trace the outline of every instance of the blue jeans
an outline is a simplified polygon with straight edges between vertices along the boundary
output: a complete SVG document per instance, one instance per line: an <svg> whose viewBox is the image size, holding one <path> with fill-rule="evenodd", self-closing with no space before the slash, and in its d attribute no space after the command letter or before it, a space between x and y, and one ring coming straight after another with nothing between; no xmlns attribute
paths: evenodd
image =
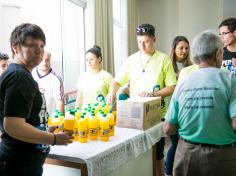
<svg viewBox="0 0 236 176"><path fill-rule="evenodd" d="M165 162L165 173L168 175L172 175L173 167L174 159L176 150L178 143L178 139L179 139L178 135L172 135L170 136L171 142L171 144L169 150L168 150Z"/></svg>
<svg viewBox="0 0 236 176"><path fill-rule="evenodd" d="M4 162L0 162L0 176L42 176L43 171L43 167L39 165L35 166L24 166L10 163Z"/></svg>

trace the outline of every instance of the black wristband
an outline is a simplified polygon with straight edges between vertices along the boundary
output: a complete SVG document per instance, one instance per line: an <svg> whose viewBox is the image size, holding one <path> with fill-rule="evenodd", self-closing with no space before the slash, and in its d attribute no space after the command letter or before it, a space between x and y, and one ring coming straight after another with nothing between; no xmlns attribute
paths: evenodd
<svg viewBox="0 0 236 176"><path fill-rule="evenodd" d="M53 133L54 138L52 146L54 146L56 143L56 135Z"/></svg>

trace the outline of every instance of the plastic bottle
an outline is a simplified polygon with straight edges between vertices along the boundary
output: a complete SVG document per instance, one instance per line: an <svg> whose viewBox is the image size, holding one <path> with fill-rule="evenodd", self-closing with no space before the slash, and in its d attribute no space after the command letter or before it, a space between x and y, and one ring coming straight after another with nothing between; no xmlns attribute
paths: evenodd
<svg viewBox="0 0 236 176"><path fill-rule="evenodd" d="M109 122L107 118L105 117L103 117L100 121L100 137L101 141L107 142L108 140L109 142Z"/></svg>
<svg viewBox="0 0 236 176"><path fill-rule="evenodd" d="M53 126L53 124L52 117L48 117L48 126Z"/></svg>
<svg viewBox="0 0 236 176"><path fill-rule="evenodd" d="M64 126L63 124L64 131L73 131L74 129L74 127L76 120L74 116L70 117L65 117L64 122Z"/></svg>
<svg viewBox="0 0 236 176"><path fill-rule="evenodd" d="M78 129L78 124L80 119L81 113L81 111L77 110L77 112L75 114L75 119L76 121L74 127L74 141L78 141L79 140Z"/></svg>
<svg viewBox="0 0 236 176"><path fill-rule="evenodd" d="M103 103L102 107L102 111L103 109L104 114L107 114L109 109L108 108L105 103L104 105Z"/></svg>
<svg viewBox="0 0 236 176"><path fill-rule="evenodd" d="M95 103L94 106L94 111L95 115L97 115L99 108L98 104L99 106L99 103Z"/></svg>
<svg viewBox="0 0 236 176"><path fill-rule="evenodd" d="M55 114L55 112L52 118L51 119L51 123L50 121L51 125L54 125L59 126L60 124L59 117L58 119L58 114Z"/></svg>
<svg viewBox="0 0 236 176"><path fill-rule="evenodd" d="M63 127L63 131L68 132L69 132L73 131L73 135L75 139L76 138L74 133L74 129L76 121L75 117L72 115L68 116L68 114L64 119Z"/></svg>
<svg viewBox="0 0 236 176"><path fill-rule="evenodd" d="M114 115L113 115L111 110L110 109L107 115L107 116L109 123L109 136L114 136L115 132L115 122Z"/></svg>
<svg viewBox="0 0 236 176"><path fill-rule="evenodd" d="M92 113L90 118L89 121L89 126L88 124L89 128L89 131L88 136L90 140L97 140L98 134L98 119L96 118L94 113Z"/></svg>
<svg viewBox="0 0 236 176"><path fill-rule="evenodd" d="M79 110L77 110L75 114L76 119L79 120L79 119L82 114L83 113Z"/></svg>
<svg viewBox="0 0 236 176"><path fill-rule="evenodd" d="M58 126L62 125L64 122L64 114L60 112L58 113L58 117L59 123L58 121Z"/></svg>
<svg viewBox="0 0 236 176"><path fill-rule="evenodd" d="M87 120L82 116L81 116L79 121L78 124L78 131L79 141L82 143L86 143L87 141Z"/></svg>
<svg viewBox="0 0 236 176"><path fill-rule="evenodd" d="M116 114L117 114L116 110L113 110L112 113L114 116L115 124L116 126L116 121L117 117Z"/></svg>

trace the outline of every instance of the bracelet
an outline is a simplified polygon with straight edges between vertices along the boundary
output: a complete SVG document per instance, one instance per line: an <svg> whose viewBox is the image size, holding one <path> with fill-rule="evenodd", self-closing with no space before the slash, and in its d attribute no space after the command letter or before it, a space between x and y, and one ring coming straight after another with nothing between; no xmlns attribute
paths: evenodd
<svg viewBox="0 0 236 176"><path fill-rule="evenodd" d="M53 147L56 143L56 135L53 133L52 133L54 137L53 143L52 145Z"/></svg>

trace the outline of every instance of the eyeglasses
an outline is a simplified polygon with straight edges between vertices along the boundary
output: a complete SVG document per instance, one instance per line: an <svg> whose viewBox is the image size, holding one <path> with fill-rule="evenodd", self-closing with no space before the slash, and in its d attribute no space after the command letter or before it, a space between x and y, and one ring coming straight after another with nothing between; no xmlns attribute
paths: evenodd
<svg viewBox="0 0 236 176"><path fill-rule="evenodd" d="M230 31L226 32L219 33L220 36L224 36L230 33L233 33Z"/></svg>
<svg viewBox="0 0 236 176"><path fill-rule="evenodd" d="M148 27L140 27L136 28L136 33L142 34L145 33L153 33L154 32L153 29L152 29Z"/></svg>

